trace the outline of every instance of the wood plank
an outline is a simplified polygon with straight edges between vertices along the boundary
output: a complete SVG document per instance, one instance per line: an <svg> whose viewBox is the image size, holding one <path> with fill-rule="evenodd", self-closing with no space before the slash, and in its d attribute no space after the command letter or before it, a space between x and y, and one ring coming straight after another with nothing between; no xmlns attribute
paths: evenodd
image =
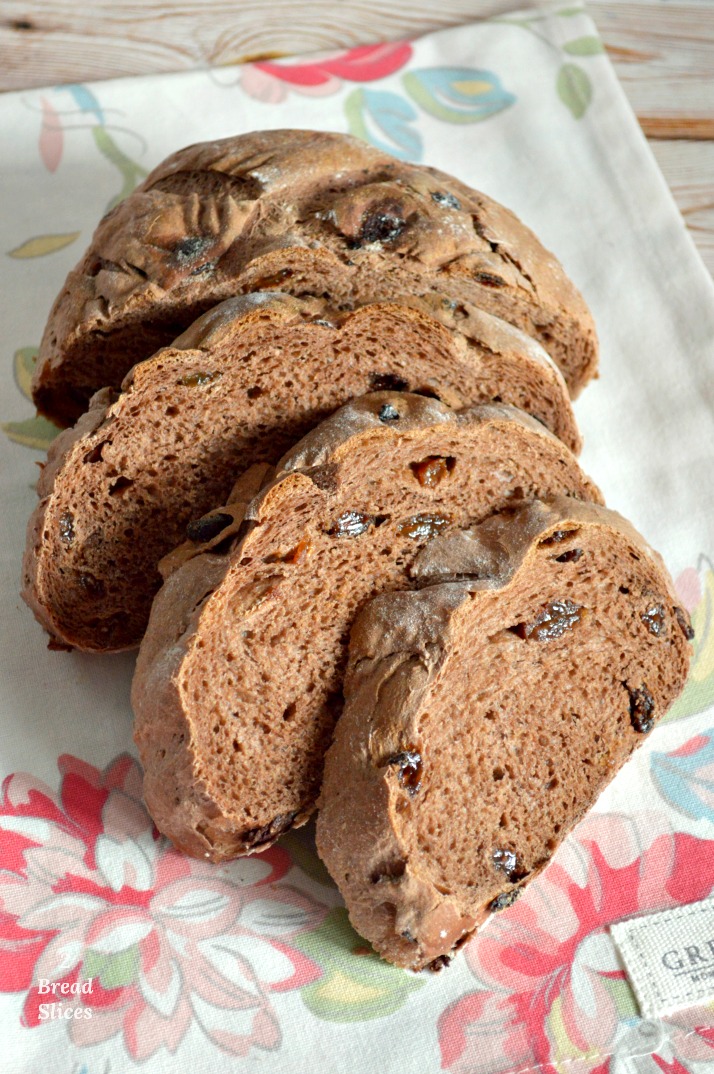
<svg viewBox="0 0 714 1074"><path fill-rule="evenodd" d="M709 142L701 143L686 141L655 141L650 143L660 167L709 272L714 276L714 181L714 143Z"/></svg>
<svg viewBox="0 0 714 1074"><path fill-rule="evenodd" d="M261 56L343 47L410 36L514 9L519 0L389 0L344 0L336 10L335 0L271 0L267 16L264 0L205 0L200 4L166 0L149 5L128 0L91 0L81 6L67 0L5 0L0 25L0 89L17 89L62 82L192 69L213 64L236 63ZM710 0L590 0L589 6L624 87L647 134L654 137L714 138L714 19Z"/></svg>

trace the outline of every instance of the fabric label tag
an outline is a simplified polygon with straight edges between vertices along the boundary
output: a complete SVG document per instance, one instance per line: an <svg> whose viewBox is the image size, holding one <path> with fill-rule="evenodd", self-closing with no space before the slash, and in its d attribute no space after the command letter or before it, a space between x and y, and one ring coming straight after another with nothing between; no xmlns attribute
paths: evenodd
<svg viewBox="0 0 714 1074"><path fill-rule="evenodd" d="M656 1018L681 1008L711 1001L714 997L714 897L700 902L614 924L609 929L619 950L643 1016Z"/></svg>

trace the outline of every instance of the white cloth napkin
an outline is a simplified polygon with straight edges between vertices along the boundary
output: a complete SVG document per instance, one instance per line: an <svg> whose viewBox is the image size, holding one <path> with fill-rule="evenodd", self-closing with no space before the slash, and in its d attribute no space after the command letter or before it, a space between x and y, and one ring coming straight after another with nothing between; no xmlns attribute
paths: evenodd
<svg viewBox="0 0 714 1074"><path fill-rule="evenodd" d="M714 544L714 286L701 263L586 13L569 4L433 34L416 41L280 62L32 91L0 96L3 350L0 443L2 644L0 648L0 771L8 776L0 809L0 1011L3 1033L0 1069L7 1074L38 1074L49 1066L73 1072L270 1070L272 1074L388 1072L624 1071L634 1055L642 1070L704 1071L714 1063L714 1014L710 1006L660 1021L642 1020L607 930L614 920L705 898L714 881L714 578L709 560ZM155 836L142 806L128 699L132 656L101 658L47 651L45 636L17 596L25 525L34 502L33 486L50 427L35 418L27 393L31 364L50 304L103 212L167 154L186 144L255 129L293 126L352 131L395 153L453 173L512 208L559 257L593 309L602 345L601 376L575 404L586 442L582 462L613 506L625 513L664 555L698 630L693 676L683 698L519 902L495 919L446 972L414 977L379 962L348 927L339 897L316 860L308 831L293 833L265 854L219 868L182 858Z"/></svg>

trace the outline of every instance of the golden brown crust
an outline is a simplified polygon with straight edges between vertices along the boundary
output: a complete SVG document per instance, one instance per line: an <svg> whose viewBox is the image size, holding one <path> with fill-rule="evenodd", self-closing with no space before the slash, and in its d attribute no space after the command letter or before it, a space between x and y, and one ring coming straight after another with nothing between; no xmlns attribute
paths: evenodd
<svg viewBox="0 0 714 1074"><path fill-rule="evenodd" d="M352 307L386 298L405 301L436 294L457 308L463 302L487 309L539 339L561 367L573 395L597 372L597 343L590 313L557 261L510 211L437 170L400 162L347 135L298 131L276 131L251 134L183 149L154 170L143 184L100 222L88 251L67 279L48 319L32 384L38 409L64 423L77 419L94 390L107 383L117 387L130 367L170 341L201 312L237 292L273 289L298 294L329 295L336 303Z"/></svg>

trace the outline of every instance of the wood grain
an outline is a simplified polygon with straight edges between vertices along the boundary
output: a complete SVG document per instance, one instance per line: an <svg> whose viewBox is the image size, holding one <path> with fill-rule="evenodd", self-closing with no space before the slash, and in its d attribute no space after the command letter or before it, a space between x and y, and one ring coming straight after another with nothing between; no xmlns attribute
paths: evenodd
<svg viewBox="0 0 714 1074"><path fill-rule="evenodd" d="M653 141L651 147L708 270L714 277L714 142L668 141Z"/></svg>

